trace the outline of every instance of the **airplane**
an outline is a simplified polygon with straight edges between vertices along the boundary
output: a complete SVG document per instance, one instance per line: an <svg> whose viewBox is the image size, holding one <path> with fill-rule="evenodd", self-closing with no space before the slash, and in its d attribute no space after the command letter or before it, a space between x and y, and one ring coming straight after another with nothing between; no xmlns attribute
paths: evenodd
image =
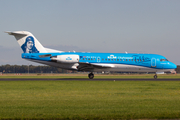
<svg viewBox="0 0 180 120"><path fill-rule="evenodd" d="M16 39L23 51L22 55L21 53L22 58L30 61L56 67L70 70L83 71L89 72L88 76L90 80L94 78L94 73L92 72L112 71L127 72L155 72L154 79L157 79L157 74L160 73L172 71L178 67L173 63L167 60L164 56L156 54L150 54L128 53L98 53L76 52L69 52L61 51L43 47L41 43L35 38L33 34L27 31L17 31L11 32L7 31L8 35L13 35Z"/></svg>

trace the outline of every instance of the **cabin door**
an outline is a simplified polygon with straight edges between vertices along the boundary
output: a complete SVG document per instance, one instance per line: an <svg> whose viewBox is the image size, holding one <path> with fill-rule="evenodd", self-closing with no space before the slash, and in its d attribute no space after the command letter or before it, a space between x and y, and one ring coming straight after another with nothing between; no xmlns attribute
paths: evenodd
<svg viewBox="0 0 180 120"><path fill-rule="evenodd" d="M151 60L151 67L156 67L156 60L157 59L153 58Z"/></svg>
<svg viewBox="0 0 180 120"><path fill-rule="evenodd" d="M100 62L101 61L99 56L98 58L97 56L97 62Z"/></svg>

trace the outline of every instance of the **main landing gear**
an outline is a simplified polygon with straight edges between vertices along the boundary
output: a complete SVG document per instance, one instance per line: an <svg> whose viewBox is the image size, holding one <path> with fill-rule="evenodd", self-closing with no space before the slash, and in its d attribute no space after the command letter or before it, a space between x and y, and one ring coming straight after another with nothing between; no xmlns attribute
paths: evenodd
<svg viewBox="0 0 180 120"><path fill-rule="evenodd" d="M93 79L94 78L94 74L92 72L88 74L89 79Z"/></svg>
<svg viewBox="0 0 180 120"><path fill-rule="evenodd" d="M154 77L154 79L157 79L157 74L155 74Z"/></svg>

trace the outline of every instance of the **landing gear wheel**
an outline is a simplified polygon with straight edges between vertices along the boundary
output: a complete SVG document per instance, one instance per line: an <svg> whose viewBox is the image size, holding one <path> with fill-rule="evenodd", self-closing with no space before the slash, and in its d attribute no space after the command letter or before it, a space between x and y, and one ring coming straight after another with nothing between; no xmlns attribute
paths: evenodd
<svg viewBox="0 0 180 120"><path fill-rule="evenodd" d="M89 73L91 74L88 74L89 79L93 79L94 78L94 74L93 73Z"/></svg>
<svg viewBox="0 0 180 120"><path fill-rule="evenodd" d="M154 75L154 79L157 79L157 75Z"/></svg>

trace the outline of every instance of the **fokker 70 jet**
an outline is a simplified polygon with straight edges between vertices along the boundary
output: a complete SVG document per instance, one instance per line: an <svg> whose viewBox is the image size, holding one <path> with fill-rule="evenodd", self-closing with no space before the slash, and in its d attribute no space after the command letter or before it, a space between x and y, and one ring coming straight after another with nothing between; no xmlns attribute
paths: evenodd
<svg viewBox="0 0 180 120"><path fill-rule="evenodd" d="M136 72L153 72L158 73L162 72L173 71L177 66L173 63L169 61L163 56L155 54L149 54L127 53L97 53L75 52L68 52L60 51L43 47L39 41L29 32L25 31L16 31L12 32L5 32L7 33L14 36L22 49L23 50L22 57L24 59L35 62L52 66L70 70L85 71L89 72L88 77L93 80L94 76L93 72L105 71ZM155 74L154 76L155 80L157 78L157 74Z"/></svg>

